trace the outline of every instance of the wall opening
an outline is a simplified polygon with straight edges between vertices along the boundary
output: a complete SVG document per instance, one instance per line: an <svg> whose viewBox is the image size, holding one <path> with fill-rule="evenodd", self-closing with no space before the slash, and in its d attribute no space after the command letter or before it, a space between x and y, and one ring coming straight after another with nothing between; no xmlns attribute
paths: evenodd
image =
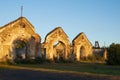
<svg viewBox="0 0 120 80"><path fill-rule="evenodd" d="M60 41L58 41L54 43L53 47L54 53L53 52L54 56L54 60L58 60L61 61L65 60L66 48L64 43Z"/></svg>
<svg viewBox="0 0 120 80"><path fill-rule="evenodd" d="M82 46L80 48L80 60L85 60L86 57L85 56L86 53L85 48L86 47Z"/></svg>
<svg viewBox="0 0 120 80"><path fill-rule="evenodd" d="M16 56L15 60L18 62L22 61L23 60L27 59L27 45L24 41L18 40L16 41L15 42L15 50Z"/></svg>

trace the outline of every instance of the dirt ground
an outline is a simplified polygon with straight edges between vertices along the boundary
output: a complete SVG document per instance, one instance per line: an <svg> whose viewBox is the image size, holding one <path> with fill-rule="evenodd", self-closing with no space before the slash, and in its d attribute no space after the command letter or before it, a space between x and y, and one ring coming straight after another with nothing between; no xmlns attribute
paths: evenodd
<svg viewBox="0 0 120 80"><path fill-rule="evenodd" d="M44 71L46 72L40 71L27 70L17 69L0 69L0 80L120 80L120 76L106 76L92 75L82 74L68 73L64 73L50 72Z"/></svg>

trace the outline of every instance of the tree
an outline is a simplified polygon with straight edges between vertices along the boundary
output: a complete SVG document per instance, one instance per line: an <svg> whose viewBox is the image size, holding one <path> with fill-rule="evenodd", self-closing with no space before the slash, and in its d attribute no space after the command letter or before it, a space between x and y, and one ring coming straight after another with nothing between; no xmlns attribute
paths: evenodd
<svg viewBox="0 0 120 80"><path fill-rule="evenodd" d="M120 65L120 44L117 44L113 43L109 46L108 51L107 60L107 64L114 65Z"/></svg>

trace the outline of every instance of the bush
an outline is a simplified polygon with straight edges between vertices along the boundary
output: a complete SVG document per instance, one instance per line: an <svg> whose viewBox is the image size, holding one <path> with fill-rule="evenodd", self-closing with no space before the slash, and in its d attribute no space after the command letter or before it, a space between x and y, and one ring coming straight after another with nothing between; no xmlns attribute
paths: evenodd
<svg viewBox="0 0 120 80"><path fill-rule="evenodd" d="M120 44L116 44L112 43L109 47L108 49L107 60L107 64L114 65L120 65Z"/></svg>
<svg viewBox="0 0 120 80"><path fill-rule="evenodd" d="M59 58L55 57L54 56L53 62L58 63L73 63L74 62L71 58L69 59L65 59L62 57Z"/></svg>
<svg viewBox="0 0 120 80"><path fill-rule="evenodd" d="M88 61L95 62L99 62L100 61L104 62L104 60L103 56L102 56L99 54L92 54L94 55L90 55L86 58Z"/></svg>
<svg viewBox="0 0 120 80"><path fill-rule="evenodd" d="M16 58L14 61L15 63L20 64L39 64L44 62L45 60L44 59L40 57L36 57L35 59L24 59Z"/></svg>
<svg viewBox="0 0 120 80"><path fill-rule="evenodd" d="M55 62L51 59L46 59L45 62L49 63L53 63Z"/></svg>
<svg viewBox="0 0 120 80"><path fill-rule="evenodd" d="M44 63L45 62L45 58L41 57L36 57L35 59L35 63Z"/></svg>

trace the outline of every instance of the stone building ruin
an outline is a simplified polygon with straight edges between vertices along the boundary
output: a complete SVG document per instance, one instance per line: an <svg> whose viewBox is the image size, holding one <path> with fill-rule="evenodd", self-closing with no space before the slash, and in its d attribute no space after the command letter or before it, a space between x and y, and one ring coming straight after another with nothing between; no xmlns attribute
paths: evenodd
<svg viewBox="0 0 120 80"><path fill-rule="evenodd" d="M53 60L54 58L58 58L59 60L60 57L64 59L68 59L68 58L70 51L70 42L68 37L61 27L58 27L56 28L46 35L45 39L45 43L44 41L45 45L44 46L46 50L46 59L50 59Z"/></svg>
<svg viewBox="0 0 120 80"><path fill-rule="evenodd" d="M46 60L52 60L54 61L55 59L59 60L64 59L62 60L67 60L71 58L71 57L76 60L79 61L84 58L88 57L88 56L93 54L93 50L92 45L86 36L83 32L77 35L72 41L72 43L70 43L69 38L62 28L60 27L58 27L54 29L46 35L45 39L43 43L41 43L41 37L36 33L33 25L24 17L21 17L1 27L0 28L0 62L6 62L7 60L11 60L9 61L13 62L17 59L20 60L28 60L33 59L33 60L39 57L42 58L43 54L44 55Z"/></svg>
<svg viewBox="0 0 120 80"><path fill-rule="evenodd" d="M24 59L33 59L37 56L39 55L40 57L40 48L39 50L37 49L41 47L40 46L41 39L39 35L35 33L34 27L33 26L25 17L21 17L15 20L16 21L11 22L0 28L0 61L4 61L9 60L13 61L14 60L17 58Z"/></svg>
<svg viewBox="0 0 120 80"><path fill-rule="evenodd" d="M84 33L83 32L79 34L73 39L72 43L73 45L73 52L76 56L76 60L79 61L80 61L80 59L86 58L88 56L92 54L92 45Z"/></svg>

